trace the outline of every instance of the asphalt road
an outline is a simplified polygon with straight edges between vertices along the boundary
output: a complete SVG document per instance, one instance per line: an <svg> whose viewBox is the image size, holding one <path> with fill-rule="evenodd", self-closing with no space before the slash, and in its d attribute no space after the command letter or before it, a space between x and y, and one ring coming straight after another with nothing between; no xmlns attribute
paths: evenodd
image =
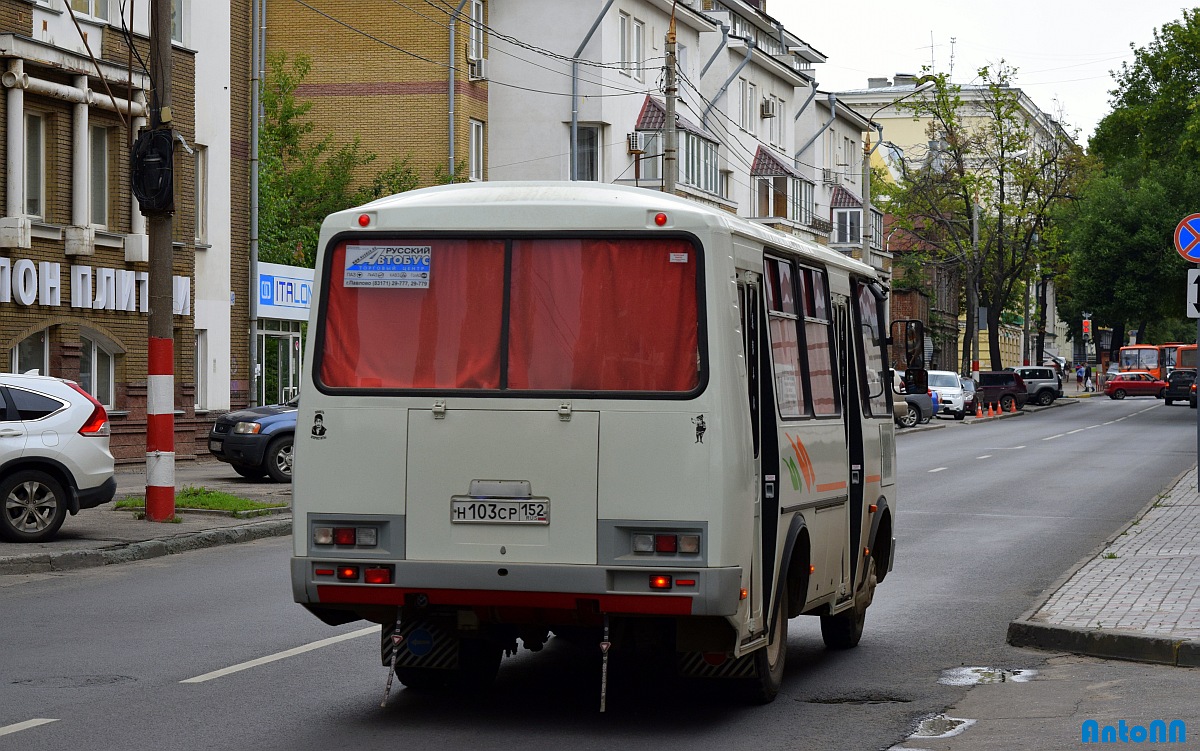
<svg viewBox="0 0 1200 751"><path fill-rule="evenodd" d="M428 695L395 688L388 708L379 708L386 672L378 666L376 631L355 636L366 624L328 628L292 603L287 573L288 539L271 539L95 570L0 578L0 614L6 644L0 652L0 749L300 749L333 748L610 749L615 746L664 749L884 749L905 739L920 718L969 699L970 688L939 684L944 670L967 666L1041 670L1050 656L1005 645L1006 624L1028 608L1045 587L1137 513L1153 496L1195 460L1196 412L1150 399L1092 399L1032 415L972 425L944 421L944 429L902 435L898 441L902 492L897 524L896 569L879 588L861 645L848 653L824 650L815 618L792 621L786 683L777 701L765 707L745 707L707 686L678 686L615 663L606 715L596 712L599 672L595 655L552 642L540 655L526 652L505 661L495 691L482 696ZM208 678L208 674L317 643L311 649ZM1040 748L1042 744L1009 738L1012 747Z"/></svg>

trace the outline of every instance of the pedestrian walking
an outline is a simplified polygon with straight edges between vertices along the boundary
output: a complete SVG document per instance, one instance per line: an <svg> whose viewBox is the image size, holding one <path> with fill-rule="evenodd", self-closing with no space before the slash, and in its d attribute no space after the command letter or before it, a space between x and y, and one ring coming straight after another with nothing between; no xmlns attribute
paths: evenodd
<svg viewBox="0 0 1200 751"><path fill-rule="evenodd" d="M1089 363L1085 369L1084 377L1085 391L1090 392L1094 391L1093 373L1091 365Z"/></svg>
<svg viewBox="0 0 1200 751"><path fill-rule="evenodd" d="M1082 391L1083 385L1085 370L1083 364L1077 364L1076 370L1077 392Z"/></svg>

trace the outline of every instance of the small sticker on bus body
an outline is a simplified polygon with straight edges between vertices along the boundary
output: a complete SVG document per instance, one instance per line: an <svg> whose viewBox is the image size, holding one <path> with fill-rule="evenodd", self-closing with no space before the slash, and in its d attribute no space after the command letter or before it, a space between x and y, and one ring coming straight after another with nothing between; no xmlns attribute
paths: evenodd
<svg viewBox="0 0 1200 751"><path fill-rule="evenodd" d="M670 259L669 259L671 263L688 263L689 253L670 253Z"/></svg>

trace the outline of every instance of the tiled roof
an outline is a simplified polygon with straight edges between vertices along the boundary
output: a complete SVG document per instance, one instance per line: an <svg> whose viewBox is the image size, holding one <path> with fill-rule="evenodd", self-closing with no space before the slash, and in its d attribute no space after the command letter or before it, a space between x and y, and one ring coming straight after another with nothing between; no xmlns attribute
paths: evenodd
<svg viewBox="0 0 1200 751"><path fill-rule="evenodd" d="M753 176L786 176L803 179L802 175L783 161L773 152L769 149L759 144L750 173Z"/></svg>
<svg viewBox="0 0 1200 751"><path fill-rule="evenodd" d="M662 131L666 121L666 109L664 104L652 96L647 95L634 129L640 131ZM692 123L676 112L676 128L701 136L709 140L717 140L703 128Z"/></svg>
<svg viewBox="0 0 1200 751"><path fill-rule="evenodd" d="M862 202L860 198L839 185L834 188L830 204L832 208L862 208Z"/></svg>

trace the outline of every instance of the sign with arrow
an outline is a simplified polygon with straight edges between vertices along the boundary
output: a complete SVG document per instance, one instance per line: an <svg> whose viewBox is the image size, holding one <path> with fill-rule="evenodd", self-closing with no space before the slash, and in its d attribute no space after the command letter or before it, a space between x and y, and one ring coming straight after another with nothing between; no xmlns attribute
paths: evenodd
<svg viewBox="0 0 1200 751"><path fill-rule="evenodd" d="M1178 225L1174 234L1174 243L1177 250L1184 259L1190 262L1200 263L1200 213L1193 213L1182 220Z"/></svg>
<svg viewBox="0 0 1200 751"><path fill-rule="evenodd" d="M1187 294L1187 318L1200 319L1200 269L1188 269Z"/></svg>

